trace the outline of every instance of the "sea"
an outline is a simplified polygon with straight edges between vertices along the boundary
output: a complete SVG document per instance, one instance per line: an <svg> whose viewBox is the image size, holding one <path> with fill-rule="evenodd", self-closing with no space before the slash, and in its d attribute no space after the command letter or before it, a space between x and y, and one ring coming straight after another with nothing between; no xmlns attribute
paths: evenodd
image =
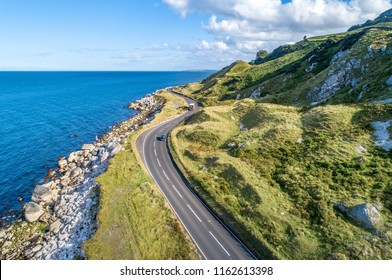
<svg viewBox="0 0 392 280"><path fill-rule="evenodd" d="M3 224L20 216L23 203L30 200L35 185L43 182L43 177L47 172L49 168L55 168L60 157L80 149L82 144L94 142L97 136L102 135L115 124L131 117L136 112L127 108L129 102L134 101L157 90L171 86L184 84L201 80L213 73L212 71L185 71L183 72L0 72L0 220Z"/></svg>

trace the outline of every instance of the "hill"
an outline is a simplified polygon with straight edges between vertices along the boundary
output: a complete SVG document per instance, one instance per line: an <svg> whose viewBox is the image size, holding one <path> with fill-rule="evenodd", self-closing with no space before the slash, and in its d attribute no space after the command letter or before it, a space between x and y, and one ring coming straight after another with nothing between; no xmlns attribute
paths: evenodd
<svg viewBox="0 0 392 280"><path fill-rule="evenodd" d="M193 97L203 104L204 108L175 130L169 139L171 148L182 171L208 203L258 255L267 258L292 259L392 259L392 110L392 30L387 28L391 10L374 20L344 33L309 38L292 45L282 46L270 53L261 50L251 63L238 61L200 82L176 88L178 92Z"/></svg>
<svg viewBox="0 0 392 280"><path fill-rule="evenodd" d="M318 104L366 103L366 102L379 101L392 97L392 89L386 84L392 73L392 29L387 29L376 25L368 28L360 28L349 32L311 38L304 40L292 45L281 46L269 54L264 53L251 63L238 61L200 82L178 88L179 92L193 97L201 101L205 105L214 105L222 103L230 104L234 102L227 102L251 97L259 102L264 102L296 106L314 106Z"/></svg>

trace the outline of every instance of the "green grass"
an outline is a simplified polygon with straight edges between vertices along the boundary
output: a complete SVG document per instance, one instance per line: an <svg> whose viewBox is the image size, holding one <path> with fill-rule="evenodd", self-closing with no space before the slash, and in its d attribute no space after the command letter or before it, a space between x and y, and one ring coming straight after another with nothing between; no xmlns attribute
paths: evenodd
<svg viewBox="0 0 392 280"><path fill-rule="evenodd" d="M385 152L374 146L370 121L392 118L392 105L349 106L345 105L320 107L308 110L284 106L243 101L233 106L208 107L173 132L171 144L181 167L196 189L212 207L236 232L247 244L261 256L268 258L293 259L326 259L337 258L360 259L392 259L391 235L392 175L392 158ZM376 234L362 229L333 208L335 201L350 205L366 202L378 203L384 206L382 212L384 223ZM243 147L227 148L227 143L246 143ZM359 154L357 149L362 144L369 153ZM247 127L247 131L239 131L239 119ZM196 130L200 138L192 137ZM358 157L365 159L359 163ZM296 143L301 137L302 143Z"/></svg>
<svg viewBox="0 0 392 280"><path fill-rule="evenodd" d="M350 50L349 55L345 58L347 63L351 58L360 59L361 66L366 66L367 72L363 73L357 69L352 71L354 77L362 79L356 87L344 86L333 96L328 100L328 104L362 103L377 100L392 98L392 88L385 85L392 72L392 55L377 55L371 58L365 58L368 52L366 47L370 46L374 49L379 49L386 45L389 51L392 47L392 30L376 29L361 29L355 31L316 37L301 41L293 45L288 45L280 47L266 57L251 65L239 60L201 82L177 88L179 91L198 100L206 106L227 105L232 105L238 96L242 99L250 96L255 91L262 95L258 102L300 106L307 106L313 102L308 94L311 89L323 84L328 77L331 70L335 70L336 66L330 64L332 57L340 51ZM316 67L310 73L305 72L313 63L317 63ZM357 100L361 93L363 99Z"/></svg>
<svg viewBox="0 0 392 280"><path fill-rule="evenodd" d="M147 128L179 113L183 112L184 101L167 93L161 95L168 100L162 112L156 116L152 124L129 136L124 150L117 154L111 161L108 171L96 179L101 186L101 199L100 204L101 208L98 215L99 227L95 235L83 245L89 259L142 259L146 260L173 259L198 259L199 257L193 245L167 204L163 197L142 165L140 160L135 153L135 139Z"/></svg>

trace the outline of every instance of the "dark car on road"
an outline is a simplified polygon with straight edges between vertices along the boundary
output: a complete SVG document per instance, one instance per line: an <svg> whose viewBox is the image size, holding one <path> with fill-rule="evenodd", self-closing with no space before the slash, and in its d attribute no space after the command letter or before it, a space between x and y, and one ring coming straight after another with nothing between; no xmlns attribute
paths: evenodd
<svg viewBox="0 0 392 280"><path fill-rule="evenodd" d="M164 134L159 135L157 138L159 141L165 141L166 139L166 135Z"/></svg>

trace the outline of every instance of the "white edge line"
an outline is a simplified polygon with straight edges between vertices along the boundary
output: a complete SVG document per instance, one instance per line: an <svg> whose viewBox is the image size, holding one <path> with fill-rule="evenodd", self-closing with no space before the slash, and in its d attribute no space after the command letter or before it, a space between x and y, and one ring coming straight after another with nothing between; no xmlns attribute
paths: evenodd
<svg viewBox="0 0 392 280"><path fill-rule="evenodd" d="M177 189L173 184L172 186L181 198L183 198L179 191Z"/></svg>
<svg viewBox="0 0 392 280"><path fill-rule="evenodd" d="M163 191L157 182L155 178L152 174L147 164L146 165L145 148L145 141L148 136L154 129L150 129L152 130L148 133L143 141L143 152L144 164L146 167L148 171L163 195L175 214L178 218L185 229L186 230L196 246L205 259L206 260L208 260L204 253L201 249L197 242L196 242L194 238L176 211L173 206L170 202L168 198ZM183 115L178 116L179 117Z"/></svg>
<svg viewBox="0 0 392 280"><path fill-rule="evenodd" d="M169 177L167 175L163 169L162 168L163 173L167 179L168 180L170 181Z"/></svg>
<svg viewBox="0 0 392 280"><path fill-rule="evenodd" d="M188 207L191 211L202 224L202 221L194 211L189 205L188 203L187 205Z"/></svg>
<svg viewBox="0 0 392 280"><path fill-rule="evenodd" d="M215 240L222 248L226 253L229 257L230 255L228 252L224 247L219 241L212 233L213 232L209 231L210 234Z"/></svg>

